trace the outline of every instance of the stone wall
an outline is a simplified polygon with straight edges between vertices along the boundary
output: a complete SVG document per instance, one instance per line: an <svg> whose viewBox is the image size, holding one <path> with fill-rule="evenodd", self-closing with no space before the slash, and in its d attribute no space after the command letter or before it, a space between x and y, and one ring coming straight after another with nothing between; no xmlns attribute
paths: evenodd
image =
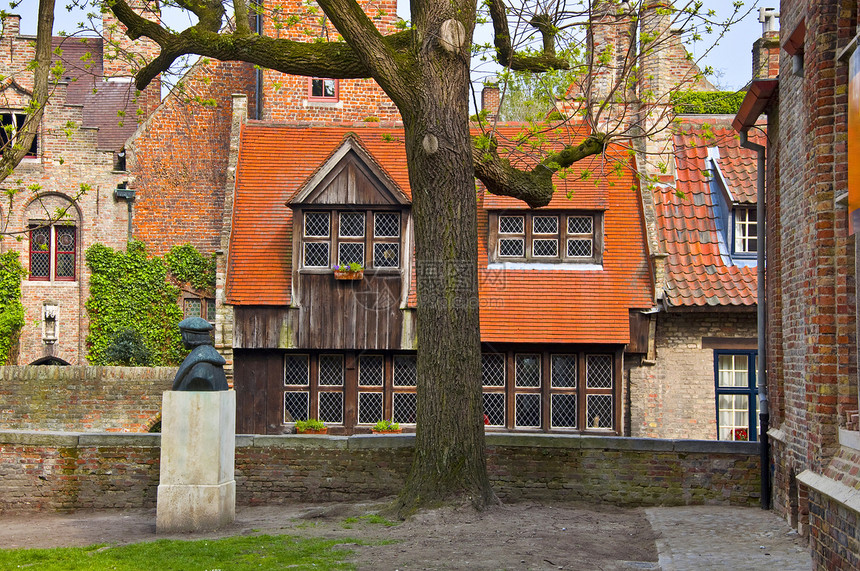
<svg viewBox="0 0 860 571"><path fill-rule="evenodd" d="M703 337L732 339L756 337L756 315L754 311L743 312L697 313L662 313L658 315L656 334L656 364L632 367L629 373L630 437L713 439L717 438L714 362L714 349L703 347Z"/></svg>
<svg viewBox="0 0 860 571"><path fill-rule="evenodd" d="M90 432L146 432L160 414L162 393L171 388L176 369L167 367L149 368L122 367L48 366L0 366L0 428L7 429Z"/></svg>
<svg viewBox="0 0 860 571"><path fill-rule="evenodd" d="M581 501L602 502L628 506L651 505L723 504L756 505L759 500L759 464L756 444L576 436L487 434L488 469L496 491L503 500ZM0 511L19 511L154 507L158 478L160 435L57 433L0 430ZM283 436L238 436L236 452L237 504L252 505L368 499L393 495L400 489L412 461L414 435L383 436L371 435L343 437L287 435Z"/></svg>

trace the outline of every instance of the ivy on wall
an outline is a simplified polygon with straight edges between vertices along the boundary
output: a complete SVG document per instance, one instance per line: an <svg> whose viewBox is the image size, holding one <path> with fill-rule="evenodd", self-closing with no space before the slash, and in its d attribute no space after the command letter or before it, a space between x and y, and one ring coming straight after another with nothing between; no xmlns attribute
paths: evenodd
<svg viewBox="0 0 860 571"><path fill-rule="evenodd" d="M213 295L215 287L215 274L216 270L215 253L208 257L201 254L192 244L186 244L179 246L175 246L164 256L168 268L173 277L179 282L189 283L195 289Z"/></svg>
<svg viewBox="0 0 860 571"><path fill-rule="evenodd" d="M183 318L177 302L179 289L167 281L167 269L162 258L147 256L145 245L138 241L131 241L125 253L96 243L86 251L86 262L91 271L90 296L86 305L90 318L90 326L87 341L89 363L97 365L135 365L135 350L126 355L116 352L116 345L128 344L130 339L138 338L147 347L149 364L162 365L175 365L181 362L187 352L182 345L177 323Z"/></svg>
<svg viewBox="0 0 860 571"><path fill-rule="evenodd" d="M21 280L28 274L19 261L18 253L13 251L0 255L0 365L4 365L13 361L13 353L16 347L21 330L24 324L24 310L21 300Z"/></svg>
<svg viewBox="0 0 860 571"><path fill-rule="evenodd" d="M736 115L745 96L746 91L732 92L727 91L707 92L699 92L684 91L674 93L670 96L676 114L727 114Z"/></svg>

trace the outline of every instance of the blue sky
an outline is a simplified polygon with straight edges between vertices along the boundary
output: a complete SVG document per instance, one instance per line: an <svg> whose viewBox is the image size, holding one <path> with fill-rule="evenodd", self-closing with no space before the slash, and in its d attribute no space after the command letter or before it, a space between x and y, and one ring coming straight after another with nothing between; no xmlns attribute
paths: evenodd
<svg viewBox="0 0 860 571"><path fill-rule="evenodd" d="M752 44L762 33L761 25L758 21L758 10L754 9L744 20L732 28L714 49L706 56L705 63L718 71L718 83L726 89L741 89L751 78L751 52ZM21 30L25 34L35 34L38 0L23 0L17 7L8 10L22 16ZM55 33L61 30L72 31L82 19L82 12L70 14L65 10L63 0L58 0L55 26ZM728 14L732 3L728 0L706 0L705 5L714 8L719 15ZM764 5L778 6L778 0L746 0L744 10L751 6ZM691 46L696 56L714 41L705 39L697 46Z"/></svg>

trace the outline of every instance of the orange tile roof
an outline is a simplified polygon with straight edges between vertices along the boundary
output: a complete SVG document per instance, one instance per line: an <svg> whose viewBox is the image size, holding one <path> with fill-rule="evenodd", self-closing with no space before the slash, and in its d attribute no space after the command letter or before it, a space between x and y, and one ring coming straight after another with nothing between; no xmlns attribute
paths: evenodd
<svg viewBox="0 0 860 571"><path fill-rule="evenodd" d="M757 275L755 267L742 267L727 263L726 250L721 253L717 222L717 214L710 184L711 163L708 159L708 148L718 147L720 151L719 167L735 199L740 202L755 202L755 156L751 151L740 148L736 132L731 129L698 127L675 135L676 173L676 188L660 184L654 189L655 208L662 249L667 253L665 291L667 304L671 307L722 306L751 306L756 304Z"/></svg>
<svg viewBox="0 0 860 571"><path fill-rule="evenodd" d="M487 270L487 210L479 210L479 268L482 340L486 342L581 343L625 343L629 341L629 309L651 307L653 295L638 192L633 176L628 169L612 176L612 183L567 177L549 208L605 209L603 270ZM249 122L243 127L237 172L226 301L235 305L285 305L290 303L292 212L285 203L341 143L346 133L356 133L365 149L404 191L410 194L401 129L375 126L288 126ZM488 209L508 208L508 199L485 197L479 191L479 204ZM589 168L597 174L601 159L592 159L575 168L577 174ZM415 272L413 263L409 306L415 306ZM523 208L517 200L511 207Z"/></svg>

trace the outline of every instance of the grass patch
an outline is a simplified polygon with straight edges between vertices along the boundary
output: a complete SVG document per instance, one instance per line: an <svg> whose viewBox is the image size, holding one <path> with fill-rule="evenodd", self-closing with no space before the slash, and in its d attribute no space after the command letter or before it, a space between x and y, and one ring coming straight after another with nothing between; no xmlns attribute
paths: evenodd
<svg viewBox="0 0 860 571"><path fill-rule="evenodd" d="M361 522L372 524L379 524L388 527L392 527L398 525L398 523L387 519L377 514L370 514L358 517L349 517L344 520L343 527L346 529L352 529L352 525Z"/></svg>
<svg viewBox="0 0 860 571"><path fill-rule="evenodd" d="M343 561L353 551L337 546L346 543L363 543L350 539L323 540L319 539L305 539L281 535L277 536L261 535L189 541L175 540L160 540L120 546L96 545L80 548L30 549L0 550L0 569L37 569L41 571L92 570L138 571L144 569L157 569L161 571L209 571L222 570L237 571L267 569L354 569L354 565Z"/></svg>

